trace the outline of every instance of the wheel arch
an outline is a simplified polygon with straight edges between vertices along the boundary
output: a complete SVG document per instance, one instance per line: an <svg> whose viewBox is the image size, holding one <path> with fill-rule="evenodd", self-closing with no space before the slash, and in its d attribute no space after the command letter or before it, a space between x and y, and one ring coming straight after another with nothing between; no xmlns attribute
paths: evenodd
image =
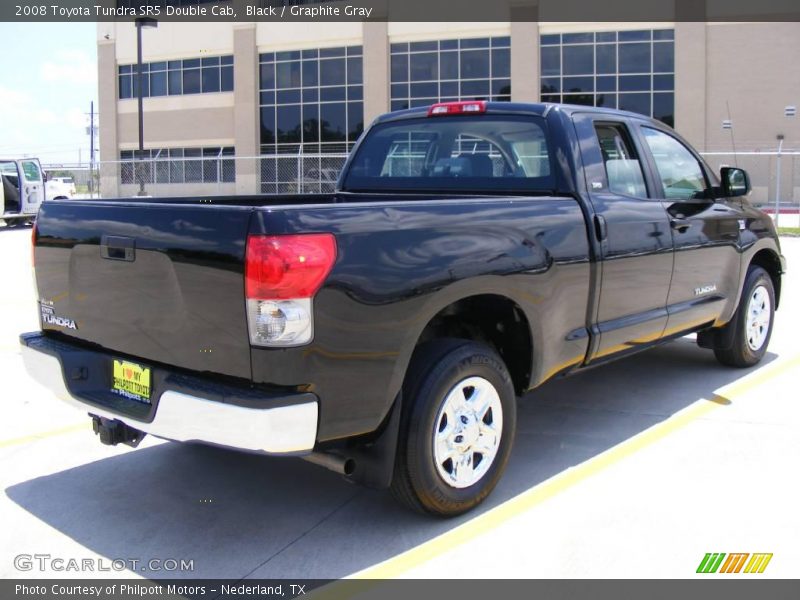
<svg viewBox="0 0 800 600"><path fill-rule="evenodd" d="M457 297L440 298L438 303L429 305L419 328L410 329L405 349L400 353L394 377L397 383L389 386L392 399L380 426L372 433L351 442L341 453L355 459L356 471L347 479L372 487L387 488L392 480L402 415L406 415L411 398L403 398L402 387L415 359L429 340L458 338L486 343L497 352L506 365L516 394L520 395L529 388L534 360L534 333L529 320L519 303L506 294L484 290L479 293Z"/></svg>
<svg viewBox="0 0 800 600"><path fill-rule="evenodd" d="M427 322L417 336L414 346L414 351L427 342L441 338L461 338L484 343L493 348L503 360L511 376L515 391L519 396L528 389L530 384L534 350L533 335L528 317L517 302L504 294L492 293L479 293L458 299L439 309Z"/></svg>
<svg viewBox="0 0 800 600"><path fill-rule="evenodd" d="M780 259L776 252L770 248L764 248L755 253L750 261L749 265L753 265L761 267L768 273L773 284L776 308L777 309L780 301L781 289L781 282L782 268Z"/></svg>

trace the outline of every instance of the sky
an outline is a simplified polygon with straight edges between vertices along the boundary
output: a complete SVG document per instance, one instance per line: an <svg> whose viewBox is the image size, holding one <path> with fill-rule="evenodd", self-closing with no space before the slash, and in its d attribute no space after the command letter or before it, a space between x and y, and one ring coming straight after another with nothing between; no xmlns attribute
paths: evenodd
<svg viewBox="0 0 800 600"><path fill-rule="evenodd" d="M92 23L68 23L0 23L0 55L3 65L0 80L0 156L13 157L25 155L38 157L43 164L77 164L80 158L83 163L89 163L89 137L86 131L89 121L90 102L94 100L97 111L96 25Z"/></svg>

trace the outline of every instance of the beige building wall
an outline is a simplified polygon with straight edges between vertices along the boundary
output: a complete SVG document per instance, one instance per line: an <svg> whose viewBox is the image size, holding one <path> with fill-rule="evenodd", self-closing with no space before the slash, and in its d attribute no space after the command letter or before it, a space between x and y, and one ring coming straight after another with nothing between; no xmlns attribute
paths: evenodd
<svg viewBox="0 0 800 600"><path fill-rule="evenodd" d="M117 131L118 126L117 121L117 81L116 44L114 40L100 39L98 43L97 51L98 63L98 108L99 112L98 123L100 133L98 143L99 154L101 161L113 160L118 157L119 147ZM119 195L118 185L119 177L117 165L101 162L100 169L100 193L107 196L115 196Z"/></svg>
<svg viewBox="0 0 800 600"><path fill-rule="evenodd" d="M364 90L370 90L364 96L364 122L365 126L372 122L377 116L388 111L390 106L390 64L388 26L388 22L364 22L363 27L363 70Z"/></svg>
<svg viewBox="0 0 800 600"><path fill-rule="evenodd" d="M708 54L706 58L707 92L706 121L708 125L707 150L732 150L730 132L722 129L722 120L731 118L736 146L741 149L775 149L777 145L776 136L783 133L796 149L800 144L800 117L788 118L784 116L784 108L788 105L800 106L800 23L719 23L707 26Z"/></svg>
<svg viewBox="0 0 800 600"><path fill-rule="evenodd" d="M159 59L165 60L207 55L230 54L233 47L233 23L213 22L196 22L192 23L170 22L159 22L157 28L144 28L143 33L144 61ZM116 43L116 57L120 64L131 64L136 62L136 30L133 22L98 22L98 40L103 40L107 36Z"/></svg>
<svg viewBox="0 0 800 600"><path fill-rule="evenodd" d="M779 143L776 136L784 135L784 149L800 150L800 117L785 117L785 106L800 106L800 23L717 23L706 26L706 61L698 61L705 66L706 84L705 128L706 137L703 149L708 152L734 152L753 152L776 151ZM714 170L723 165L738 165L748 170L754 183L753 201L760 202L774 201L776 190L776 158L764 156L730 156L708 156L707 160ZM781 198L800 200L800 161L791 157L782 157ZM722 122L728 119L732 122L732 130L723 129Z"/></svg>
<svg viewBox="0 0 800 600"><path fill-rule="evenodd" d="M234 91L233 128L235 152L237 156L256 156L259 152L259 148L258 83L258 55L256 47L256 29L255 24L234 25ZM235 162L236 176L235 192L241 194L251 194L258 191L259 177L256 161L240 160Z"/></svg>
<svg viewBox="0 0 800 600"><path fill-rule="evenodd" d="M706 34L707 24L687 22L675 24L675 127L697 150L704 151L706 146L706 108L707 104L706 89L707 85L706 72L706 57L707 49Z"/></svg>
<svg viewBox="0 0 800 600"><path fill-rule="evenodd" d="M749 24L715 24L707 26L707 54L706 58L707 94L706 120L707 124L707 151L732 150L730 132L721 128L723 119L732 119L735 144L741 149L775 149L777 145L776 136L781 133L796 146L800 146L800 118L786 118L783 109L788 105L800 106L800 23L753 23Z"/></svg>
<svg viewBox="0 0 800 600"><path fill-rule="evenodd" d="M511 89L511 97L513 102L538 102L540 98L540 91L539 76L540 72L539 49L539 24L531 21L518 21L510 23L511 47L510 56L511 60L510 71L512 84Z"/></svg>

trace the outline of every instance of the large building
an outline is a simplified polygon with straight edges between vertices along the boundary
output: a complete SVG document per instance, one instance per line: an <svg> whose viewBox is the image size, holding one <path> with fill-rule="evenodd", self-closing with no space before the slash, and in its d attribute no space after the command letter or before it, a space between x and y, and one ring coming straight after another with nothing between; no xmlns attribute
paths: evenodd
<svg viewBox="0 0 800 600"><path fill-rule="evenodd" d="M330 23L165 23L143 31L144 141L148 156L157 159L142 177L173 194L285 192L297 190L297 180L331 181L346 152L369 121L385 111L449 100L481 98L527 102L548 101L619 107L655 117L673 126L703 153L741 153L708 155L713 168L735 161L753 171L756 200L772 198L776 182L773 156L750 157L743 152L775 150L782 134L785 148L800 148L800 118L787 116L800 100L800 23L537 23L402 23L398 22ZM98 23L101 183L103 195L131 194L138 190L132 160L138 145L135 24ZM800 170L788 160L781 179L785 198L800 198Z"/></svg>

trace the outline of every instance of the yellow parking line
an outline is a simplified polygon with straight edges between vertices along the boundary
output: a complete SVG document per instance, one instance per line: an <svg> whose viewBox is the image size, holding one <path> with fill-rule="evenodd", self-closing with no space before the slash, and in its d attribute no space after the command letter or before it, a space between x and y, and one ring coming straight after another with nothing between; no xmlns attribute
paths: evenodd
<svg viewBox="0 0 800 600"><path fill-rule="evenodd" d="M673 415L668 419L615 446L577 466L567 470L465 523L439 536L381 563L351 575L352 578L367 579L387 579L395 577L425 562L489 531L643 449L653 444L717 408L729 404L729 399L738 396L791 369L800 365L800 355L784 361L778 361L723 387L709 400L700 400Z"/></svg>
<svg viewBox="0 0 800 600"><path fill-rule="evenodd" d="M91 422L86 422L69 426L11 439L5 440L0 440L0 448L2 448L29 443L35 441L88 429L90 428Z"/></svg>

